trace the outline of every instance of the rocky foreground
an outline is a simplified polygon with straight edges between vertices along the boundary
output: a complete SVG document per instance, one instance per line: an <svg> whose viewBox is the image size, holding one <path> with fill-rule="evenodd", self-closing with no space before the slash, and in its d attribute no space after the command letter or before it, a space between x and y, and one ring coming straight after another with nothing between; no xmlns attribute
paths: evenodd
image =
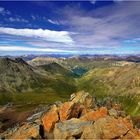
<svg viewBox="0 0 140 140"><path fill-rule="evenodd" d="M48 106L37 110L35 114L27 119L27 121L16 126L12 128L10 128L2 134L1 133L1 138L20 139L28 139L32 138L37 139L89 139L140 139L140 130L135 127L132 122L129 116L126 116L120 104L115 103L110 99L105 100L100 106L97 101L91 96L87 93L81 90L80 92L72 94L70 100L67 102L61 103L63 102L56 102L52 105L48 105Z"/></svg>

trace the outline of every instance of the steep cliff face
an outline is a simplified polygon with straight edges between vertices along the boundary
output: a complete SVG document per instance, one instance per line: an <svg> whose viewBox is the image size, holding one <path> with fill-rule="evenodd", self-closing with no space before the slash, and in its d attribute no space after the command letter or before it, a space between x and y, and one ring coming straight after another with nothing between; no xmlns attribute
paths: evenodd
<svg viewBox="0 0 140 140"><path fill-rule="evenodd" d="M136 128L130 118L125 113L122 108L121 104L117 104L110 99L106 99L104 106L98 103L98 101L86 92L82 91L70 95L72 96L68 101L63 103L61 102L57 102L44 108L38 109L38 111L27 119L25 122L13 128L9 128L8 130L1 134L1 138L23 139L27 139L31 138L40 139L44 138L47 139L140 139L140 130Z"/></svg>

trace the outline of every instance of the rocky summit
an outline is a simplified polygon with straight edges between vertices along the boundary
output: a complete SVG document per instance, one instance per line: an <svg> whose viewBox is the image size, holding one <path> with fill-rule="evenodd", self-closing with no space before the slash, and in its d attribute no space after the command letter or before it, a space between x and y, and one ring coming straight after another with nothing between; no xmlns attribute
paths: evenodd
<svg viewBox="0 0 140 140"><path fill-rule="evenodd" d="M1 138L12 139L140 139L140 130L134 126L132 121L130 117L125 114L121 105L113 102L112 101L109 105L107 100L103 105L99 105L97 100L94 99L88 92L81 91L71 95L70 99L66 102L62 103L63 102L56 102L42 109L38 109L39 111L29 117L26 121L11 128L10 128L1 134Z"/></svg>

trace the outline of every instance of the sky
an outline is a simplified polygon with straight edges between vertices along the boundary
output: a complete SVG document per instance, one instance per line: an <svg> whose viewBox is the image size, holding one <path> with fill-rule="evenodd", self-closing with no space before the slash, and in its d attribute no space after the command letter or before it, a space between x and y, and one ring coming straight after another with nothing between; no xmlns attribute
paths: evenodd
<svg viewBox="0 0 140 140"><path fill-rule="evenodd" d="M74 55L89 54L117 54L121 55L130 54L140 54L140 1L136 1L116 0L108 1L92 0L90 1L21 1L0 1L0 55L13 55L36 54L70 54Z"/></svg>

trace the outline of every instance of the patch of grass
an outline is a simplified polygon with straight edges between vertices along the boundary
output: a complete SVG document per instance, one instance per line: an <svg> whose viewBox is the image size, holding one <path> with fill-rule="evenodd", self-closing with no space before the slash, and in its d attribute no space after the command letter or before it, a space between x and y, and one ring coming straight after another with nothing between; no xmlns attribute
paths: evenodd
<svg viewBox="0 0 140 140"><path fill-rule="evenodd" d="M47 104L52 103L56 101L62 101L66 100L66 98L62 96L57 95L54 93L19 93L21 94L15 93L11 93L9 94L0 94L0 104L5 104L9 102L13 102L15 104Z"/></svg>
<svg viewBox="0 0 140 140"><path fill-rule="evenodd" d="M128 114L132 116L140 116L140 108L139 104L138 104L140 100L140 96L137 96L127 95L125 96L121 96L115 97L115 101L116 100L122 104L124 108L124 109L126 112Z"/></svg>

